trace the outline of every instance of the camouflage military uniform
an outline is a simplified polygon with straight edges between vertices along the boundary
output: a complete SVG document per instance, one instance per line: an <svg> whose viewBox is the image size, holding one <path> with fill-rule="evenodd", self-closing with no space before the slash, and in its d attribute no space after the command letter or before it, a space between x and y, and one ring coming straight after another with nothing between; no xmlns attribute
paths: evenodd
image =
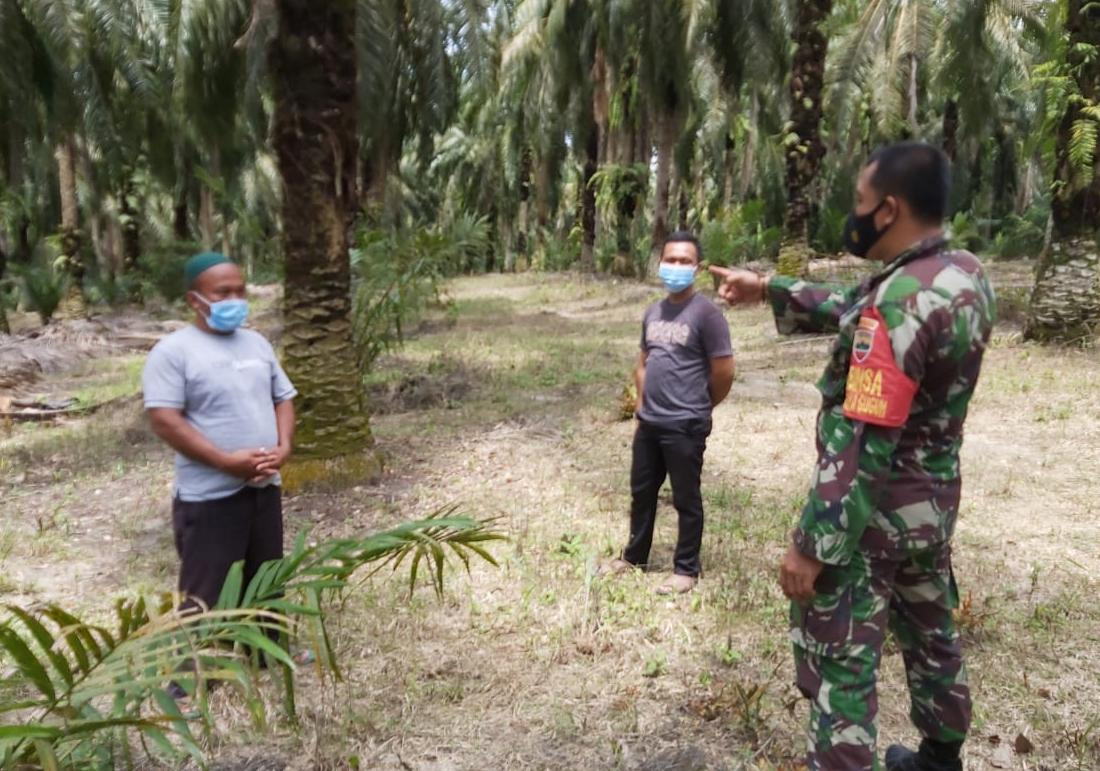
<svg viewBox="0 0 1100 771"><path fill-rule="evenodd" d="M850 771L876 768L876 673L887 627L892 630L905 659L913 721L924 736L940 742L962 741L970 724L970 696L952 611L959 600L952 573L949 542L955 525L960 495L959 455L963 426L995 315L994 295L978 260L968 252L947 250L941 237L907 250L859 286L848 290L782 277L771 278L766 289L780 333L836 331L838 336L818 387L824 399L817 421L818 460L811 488L794 540L800 551L825 563L813 601L804 607L793 603L791 617L798 687L811 702L810 768ZM858 365L873 352L875 339L881 372ZM894 426L875 419L901 409Z"/></svg>

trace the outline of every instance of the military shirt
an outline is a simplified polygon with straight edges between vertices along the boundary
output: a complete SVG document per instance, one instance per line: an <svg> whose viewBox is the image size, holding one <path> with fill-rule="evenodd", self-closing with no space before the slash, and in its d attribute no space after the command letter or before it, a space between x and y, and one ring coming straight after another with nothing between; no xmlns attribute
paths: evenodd
<svg viewBox="0 0 1100 771"><path fill-rule="evenodd" d="M823 399L816 423L817 461L810 490L794 540L798 550L827 564L846 564L856 549L884 555L911 552L947 542L955 529L961 486L959 454L963 438L963 427L995 318L995 295L978 258L966 251L948 249L943 236L925 240L904 252L858 286L846 288L785 277L771 277L765 290L780 332L838 332L827 365L817 385ZM877 356L878 369L859 366Z"/></svg>

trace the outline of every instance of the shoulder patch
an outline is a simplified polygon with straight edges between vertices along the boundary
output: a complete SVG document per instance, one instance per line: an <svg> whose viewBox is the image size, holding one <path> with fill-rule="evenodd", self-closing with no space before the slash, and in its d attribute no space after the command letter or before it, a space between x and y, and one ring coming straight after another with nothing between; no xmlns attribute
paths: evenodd
<svg viewBox="0 0 1100 771"><path fill-rule="evenodd" d="M877 308L869 307L861 315L854 337L843 410L846 417L885 427L900 427L906 423L913 400L919 386L898 367L894 357L886 323Z"/></svg>

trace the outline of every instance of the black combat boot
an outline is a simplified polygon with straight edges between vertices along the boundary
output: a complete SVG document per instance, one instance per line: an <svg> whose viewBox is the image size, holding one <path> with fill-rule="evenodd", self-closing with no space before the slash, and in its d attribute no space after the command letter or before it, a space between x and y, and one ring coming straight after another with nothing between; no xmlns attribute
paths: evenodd
<svg viewBox="0 0 1100 771"><path fill-rule="evenodd" d="M887 771L962 771L962 762L960 756L962 742L940 742L924 739L916 753L900 745L893 745L885 753L885 764Z"/></svg>

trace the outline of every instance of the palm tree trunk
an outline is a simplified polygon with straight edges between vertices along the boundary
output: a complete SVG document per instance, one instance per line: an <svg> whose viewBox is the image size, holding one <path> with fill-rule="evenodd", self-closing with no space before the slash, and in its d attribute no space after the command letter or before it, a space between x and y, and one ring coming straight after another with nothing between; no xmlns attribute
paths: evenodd
<svg viewBox="0 0 1100 771"><path fill-rule="evenodd" d="M128 280L128 298L131 303L139 306L143 304L142 284L140 280L140 227L137 211L137 197L133 187L132 175L127 174L120 195L120 214L122 233L123 270Z"/></svg>
<svg viewBox="0 0 1100 771"><path fill-rule="evenodd" d="M87 317L87 309L83 293L83 284L86 268L83 260L79 230L79 215L76 184L76 150L74 137L69 133L62 140L56 151L61 209L60 247L62 268L68 275L69 282L66 294L54 315L59 319L73 319Z"/></svg>
<svg viewBox="0 0 1100 771"><path fill-rule="evenodd" d="M657 128L658 138L656 179L651 252L649 264L649 275L656 274L661 255L662 245L669 232L668 223L671 169L675 138L673 121L669 115L658 118L659 124Z"/></svg>
<svg viewBox="0 0 1100 771"><path fill-rule="evenodd" d="M232 255L232 242L230 218L223 210L221 220L221 252L226 255Z"/></svg>
<svg viewBox="0 0 1100 771"><path fill-rule="evenodd" d="M6 311L7 309L1 300L0 303L0 334L10 334L10 328ZM3 280L7 267L8 260L3 239L0 239L0 280Z"/></svg>
<svg viewBox="0 0 1100 771"><path fill-rule="evenodd" d="M739 199L744 200L747 196L755 177L757 158L758 131L750 130L747 133L744 149L741 154L741 158L739 174ZM758 95L754 90L750 100L748 126L759 126L759 117L760 107Z"/></svg>
<svg viewBox="0 0 1100 771"><path fill-rule="evenodd" d="M214 192L210 185L203 183L200 188L199 224L201 244L204 249L213 249L216 237L214 218L216 203L214 197ZM216 145L211 152L209 171L211 178L220 179L220 154Z"/></svg>
<svg viewBox="0 0 1100 771"><path fill-rule="evenodd" d="M1052 200L1052 242L1040 260L1024 335L1031 340L1074 342L1091 340L1100 326L1100 261L1095 234L1096 223L1100 221L1100 175L1083 173L1073 162L1070 150L1073 126L1082 116L1082 101L1092 105L1100 100L1100 62L1085 53L1100 47L1100 10L1086 0L1068 0L1066 31L1068 35L1067 57L1083 100L1070 100L1057 133L1055 178Z"/></svg>
<svg viewBox="0 0 1100 771"><path fill-rule="evenodd" d="M176 240L183 242L190 241L189 206L192 172L192 165L189 159L184 159L177 167L178 175L176 196L173 208L173 233Z"/></svg>
<svg viewBox="0 0 1100 771"><path fill-rule="evenodd" d="M368 156L362 160L359 184L360 196L360 206L369 225L374 226L381 222L385 205L385 195L387 182L389 175L389 150L382 145L373 149Z"/></svg>
<svg viewBox="0 0 1100 771"><path fill-rule="evenodd" d="M7 180L10 187L17 190L21 189L25 176L25 136L18 121L10 121L7 126L8 154ZM15 226L15 242L11 249L11 256L17 263L26 264L31 260L31 246L29 240L30 220L24 210L18 214Z"/></svg>
<svg viewBox="0 0 1100 771"><path fill-rule="evenodd" d="M999 220L1006 216L1012 209L1015 196L1018 185L1018 172L1015 143L1006 133L1003 127L999 125L994 129L994 139L997 150L997 155L993 171L991 217L995 220Z"/></svg>
<svg viewBox="0 0 1100 771"><path fill-rule="evenodd" d="M522 260L526 268L529 264L529 224L531 189L531 176L533 161L533 154L529 147L524 147L521 153L518 184L519 206L517 218L517 229L515 241L515 258L511 269L516 270L516 261Z"/></svg>
<svg viewBox="0 0 1100 771"><path fill-rule="evenodd" d="M283 183L282 218L285 261L284 336L286 371L299 389L296 452L299 457L330 458L360 452L373 444L352 338L349 253L349 229L356 207L357 112L356 108L355 3L345 2L317 4L308 0L278 0L279 28L268 54L274 95L273 143Z"/></svg>
<svg viewBox="0 0 1100 771"><path fill-rule="evenodd" d="M736 171L736 143L732 132L727 132L724 145L723 172L723 187L722 206L723 212L728 211L732 205L733 200L734 182Z"/></svg>
<svg viewBox="0 0 1100 771"><path fill-rule="evenodd" d="M957 151L957 138L959 123L958 102L953 98L946 101L942 122L943 142L942 149L952 163L956 161Z"/></svg>
<svg viewBox="0 0 1100 771"><path fill-rule="evenodd" d="M909 103L908 118L910 134L910 138L916 138L919 134L918 111L918 60L916 54L910 54L910 72L908 93Z"/></svg>
<svg viewBox="0 0 1100 771"><path fill-rule="evenodd" d="M17 121L9 121L0 131L6 144L7 168L0 169L8 186L17 190L22 187L23 173L23 136ZM8 241L7 232L0 232L0 282L6 274L9 260L9 250L15 258L19 247L18 231L12 242ZM0 334L10 334L10 328L5 306L0 301Z"/></svg>
<svg viewBox="0 0 1100 771"><path fill-rule="evenodd" d="M821 27L832 10L832 0L798 0L793 36L795 51L790 82L791 120L793 124L786 147L788 197L783 241L780 252L778 270L784 275L803 275L807 268L810 254L808 226L811 209L809 195L825 152L820 129L823 110L822 101L828 39Z"/></svg>
<svg viewBox="0 0 1100 771"><path fill-rule="evenodd" d="M1035 193L1036 177L1041 167L1041 157L1032 157L1027 162L1023 182L1020 187L1017 194L1014 211L1018 215L1022 215L1031 205L1034 199Z"/></svg>
<svg viewBox="0 0 1100 771"><path fill-rule="evenodd" d="M598 129L595 124L591 128L586 144L586 155L582 173L581 208L582 234L581 265L584 271L595 272L596 208L596 192L592 180L598 169L598 158L600 141Z"/></svg>
<svg viewBox="0 0 1100 771"><path fill-rule="evenodd" d="M199 193L199 228L200 242L203 249L212 249L214 244L213 201L213 194L207 185L201 185Z"/></svg>

